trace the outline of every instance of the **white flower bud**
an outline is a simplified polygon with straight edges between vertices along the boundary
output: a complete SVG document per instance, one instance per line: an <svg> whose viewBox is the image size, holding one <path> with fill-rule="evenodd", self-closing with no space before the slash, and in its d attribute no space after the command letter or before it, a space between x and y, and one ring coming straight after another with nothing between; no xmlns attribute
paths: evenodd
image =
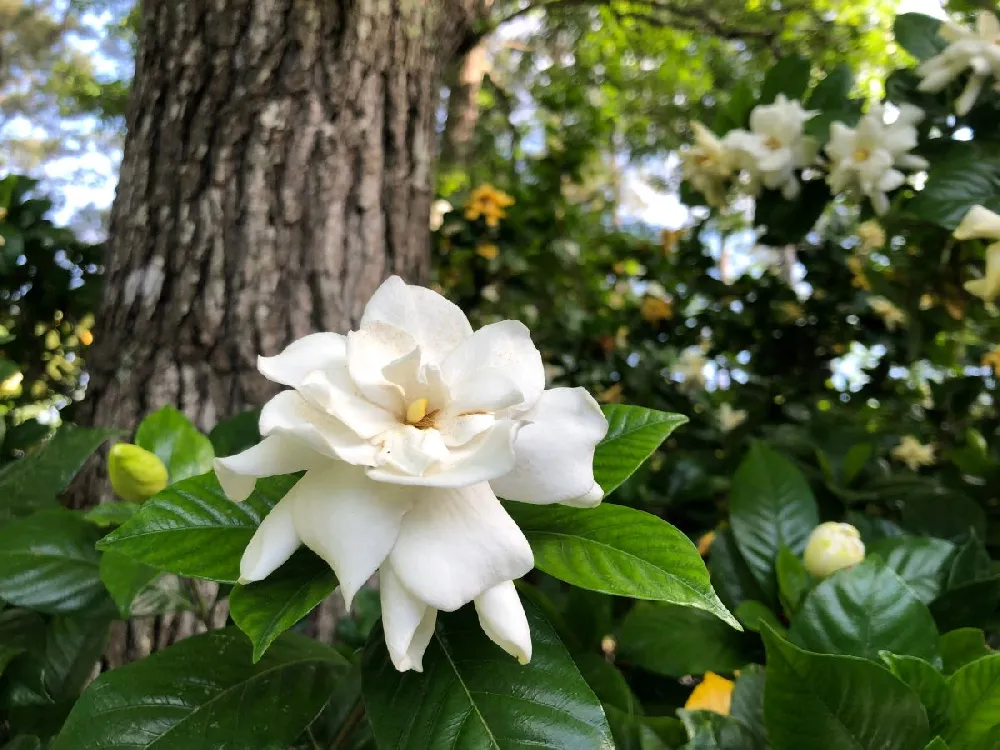
<svg viewBox="0 0 1000 750"><path fill-rule="evenodd" d="M856 528L848 523L827 522L816 527L809 537L804 555L804 565L814 577L824 578L842 569L850 567L864 560L865 554L865 547Z"/></svg>

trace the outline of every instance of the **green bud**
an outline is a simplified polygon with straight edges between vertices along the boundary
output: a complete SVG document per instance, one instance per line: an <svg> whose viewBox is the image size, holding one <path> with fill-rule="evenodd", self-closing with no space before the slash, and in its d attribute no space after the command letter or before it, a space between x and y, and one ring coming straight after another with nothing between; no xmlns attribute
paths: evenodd
<svg viewBox="0 0 1000 750"><path fill-rule="evenodd" d="M116 443L110 450L108 465L111 484L117 494L123 499L130 502L141 502L153 496L166 487L168 482L168 472L166 467L156 455L136 445L125 443Z"/></svg>

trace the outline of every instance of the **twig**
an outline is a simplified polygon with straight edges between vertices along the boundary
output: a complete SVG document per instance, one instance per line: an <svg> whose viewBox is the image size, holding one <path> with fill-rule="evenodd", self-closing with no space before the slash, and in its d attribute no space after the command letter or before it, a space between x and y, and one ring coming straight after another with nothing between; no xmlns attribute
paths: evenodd
<svg viewBox="0 0 1000 750"><path fill-rule="evenodd" d="M345 720L331 746L330 750L342 750L347 747L346 743L350 738L365 714L365 709L363 700L359 699L350 713Z"/></svg>

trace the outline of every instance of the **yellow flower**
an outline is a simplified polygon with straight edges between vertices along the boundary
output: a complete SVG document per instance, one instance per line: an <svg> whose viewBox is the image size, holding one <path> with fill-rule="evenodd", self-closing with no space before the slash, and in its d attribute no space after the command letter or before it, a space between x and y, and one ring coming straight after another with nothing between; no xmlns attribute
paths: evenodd
<svg viewBox="0 0 1000 750"><path fill-rule="evenodd" d="M93 342L93 335L91 331L87 330L84 330L79 333L78 337L80 342L85 346L90 346Z"/></svg>
<svg viewBox="0 0 1000 750"><path fill-rule="evenodd" d="M906 318L905 313L887 299L883 297L874 297L869 300L870 307L882 318L887 328L891 331L895 330L899 325L905 322Z"/></svg>
<svg viewBox="0 0 1000 750"><path fill-rule="evenodd" d="M926 293L920 297L919 304L920 310L925 311L931 308L935 305L937 300L933 295Z"/></svg>
<svg viewBox="0 0 1000 750"><path fill-rule="evenodd" d="M802 306L795 302L787 301L779 304L779 310L783 313L785 317L791 320L796 320L801 317L804 311L803 312Z"/></svg>
<svg viewBox="0 0 1000 750"><path fill-rule="evenodd" d="M728 402L722 404L719 409L718 417L720 428L723 432L728 432L738 427L745 421L747 414L745 410L734 409Z"/></svg>
<svg viewBox="0 0 1000 750"><path fill-rule="evenodd" d="M1000 347L995 347L991 350L982 356L981 363L984 366L988 366L993 368L995 374L1000 375Z"/></svg>
<svg viewBox="0 0 1000 750"><path fill-rule="evenodd" d="M874 220L868 220L859 225L857 231L858 236L861 241L860 249L864 252L883 247L886 242L886 236L884 230L878 222Z"/></svg>
<svg viewBox="0 0 1000 750"><path fill-rule="evenodd" d="M855 256L850 256L846 262L848 267L851 271L853 276L851 284L857 288L866 291L871 291L871 286L863 269L863 263L861 259Z"/></svg>
<svg viewBox="0 0 1000 750"><path fill-rule="evenodd" d="M623 393L623 387L620 382L612 385L597 396L597 401L601 403L618 403L621 401Z"/></svg>
<svg viewBox="0 0 1000 750"><path fill-rule="evenodd" d="M478 245L475 250L476 254L485 259L491 261L497 258L499 254L499 248L494 244L487 243Z"/></svg>
<svg viewBox="0 0 1000 750"><path fill-rule="evenodd" d="M735 683L712 672L706 672L701 683L695 687L684 706L688 710L703 710L712 711L722 715L729 715L732 695Z"/></svg>
<svg viewBox="0 0 1000 750"><path fill-rule="evenodd" d="M168 476L167 468L156 455L136 445L124 443L117 443L110 450L108 462L109 477L114 490L123 499L130 502L141 502L156 494L167 486Z"/></svg>
<svg viewBox="0 0 1000 750"><path fill-rule="evenodd" d="M947 299L944 304L945 309L949 316L956 320L961 320L964 316L964 301L957 299Z"/></svg>
<svg viewBox="0 0 1000 750"><path fill-rule="evenodd" d="M482 216L489 227L497 227L500 220L506 216L504 209L514 204L514 198L488 184L484 184L473 190L465 209L465 218L470 221L474 221Z"/></svg>
<svg viewBox="0 0 1000 750"><path fill-rule="evenodd" d="M697 541L696 546L699 553L703 558L708 554L716 537L716 532L714 530L704 533Z"/></svg>
<svg viewBox="0 0 1000 750"><path fill-rule="evenodd" d="M673 315L672 303L667 300L658 297L646 295L643 299L640 308L640 314L646 321L656 324L662 321L671 319Z"/></svg>
<svg viewBox="0 0 1000 750"><path fill-rule="evenodd" d="M57 349L60 344L60 337L58 333L55 329L51 329L45 334L44 344L46 349L51 351Z"/></svg>
<svg viewBox="0 0 1000 750"><path fill-rule="evenodd" d="M969 293L989 302L1000 294L1000 216L980 205L976 205L969 210L952 234L957 240L979 239L994 240L987 248L984 273L982 278L964 283L964 287Z"/></svg>
<svg viewBox="0 0 1000 750"><path fill-rule="evenodd" d="M803 557L804 565L810 574L818 578L823 578L831 575L839 570L850 567L863 561L865 556L865 548L857 528L847 523L825 522L816 527L809 536Z"/></svg>
<svg viewBox="0 0 1000 750"><path fill-rule="evenodd" d="M911 470L916 471L921 467L935 464L934 446L921 444L917 438L911 435L903 436L900 443L892 449L892 457L907 465Z"/></svg>
<svg viewBox="0 0 1000 750"><path fill-rule="evenodd" d="M23 374L19 371L0 382L0 396L5 397L11 397L19 395L21 391L21 384L23 380Z"/></svg>

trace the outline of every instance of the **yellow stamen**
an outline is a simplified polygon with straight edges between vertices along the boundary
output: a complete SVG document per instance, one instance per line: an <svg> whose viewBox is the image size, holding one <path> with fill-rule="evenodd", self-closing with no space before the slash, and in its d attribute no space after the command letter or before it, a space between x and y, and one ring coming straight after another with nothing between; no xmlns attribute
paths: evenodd
<svg viewBox="0 0 1000 750"><path fill-rule="evenodd" d="M775 137L771 135L765 142L765 146L772 150L777 150L782 147L781 141Z"/></svg>
<svg viewBox="0 0 1000 750"><path fill-rule="evenodd" d="M857 149L854 153L854 160L857 162L867 161L871 155L871 151L866 148L862 147Z"/></svg>
<svg viewBox="0 0 1000 750"><path fill-rule="evenodd" d="M406 411L406 422L414 425L422 421L427 414L428 402L428 398L422 398L414 401L409 405Z"/></svg>

